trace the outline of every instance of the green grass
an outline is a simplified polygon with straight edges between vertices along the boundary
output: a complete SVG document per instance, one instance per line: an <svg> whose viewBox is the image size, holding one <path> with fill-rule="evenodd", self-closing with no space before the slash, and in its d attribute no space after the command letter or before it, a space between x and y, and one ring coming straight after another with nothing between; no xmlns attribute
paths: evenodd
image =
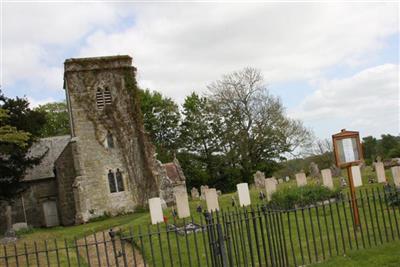
<svg viewBox="0 0 400 267"><path fill-rule="evenodd" d="M377 198L370 198L370 209L365 202L359 204L363 233L359 230L354 231L351 219L351 210L348 202L338 203L326 208L324 217L322 206L318 210L318 216L315 209L305 209L304 212L278 214L279 217L260 216L245 222L244 214L227 216L226 220L237 220L222 230L232 239L225 244L230 246L235 263L243 264L251 261L250 250L253 250L254 260L258 264L257 250L263 255L263 248L270 255L270 248L276 248L279 239L267 241L268 232L284 231L285 240L287 245L289 262L293 265L294 259L290 249L292 244L297 264L303 264L301 254L303 254L304 264L320 261L324 253L326 258L330 258L329 246L333 257L344 254L349 255L351 245L354 251L358 242L360 249L374 249L385 245L389 242L399 238L395 222L394 215L400 223L400 209L386 209ZM208 243L208 233L200 233L183 236L171 232L167 233L164 225L150 226L150 217L147 211L133 214L110 218L77 226L34 229L27 233L21 233L21 238L17 243L17 249L23 251L25 241L28 245L29 252L34 249L33 242L37 242L39 249L43 249L45 245L42 240L50 240L49 249L54 248L53 241L67 239L67 246L74 246L74 237L78 239L99 231L106 231L110 228L121 229L123 236L131 236L131 230L134 236L133 247L141 253L150 265L160 266L163 261L170 265L176 265L189 266L189 261L195 266L199 265L205 266L207 257L210 253ZM192 218L187 220L192 220L197 223L204 222L204 215L196 212L196 208L199 204L206 208L205 201L199 200L190 201ZM236 193L223 194L219 199L220 209L233 211L231 204L232 197L236 197ZM80 252L69 255L75 265L79 259L83 267L87 261L85 251L82 247ZM365 168L363 172L364 189L381 188L380 184L367 184L369 174L373 175L370 168ZM262 203L258 198L259 190L251 188L251 198L254 205ZM296 186L294 180L278 185L278 189ZM168 219L168 223L173 223L170 207L163 212ZM65 250L59 256L61 260L61 266L67 266ZM51 261L55 262L55 252L49 256ZM12 254L14 248L10 245L8 255ZM339 179L335 177L334 184L339 185ZM177 224L183 224L183 220L178 220ZM296 228L296 215L299 229ZM5 254L0 249L0 256ZM394 246L400 247L397 241ZM270 237L278 237L278 233ZM151 230L151 235L145 234ZM46 257L43 252L40 257ZM308 182L315 183L315 179ZM261 262L265 261L262 255ZM385 222L387 227L382 227ZM348 189L342 191L347 193ZM161 234L157 234L160 229Z"/></svg>
<svg viewBox="0 0 400 267"><path fill-rule="evenodd" d="M356 267L360 266L367 267L372 266L370 267L381 266L389 267L391 266L396 267L400 265L400 252L399 254L400 242L396 241L375 248L356 251L351 252L343 256L334 257L322 263L311 265L313 267L334 267L338 266L345 267Z"/></svg>

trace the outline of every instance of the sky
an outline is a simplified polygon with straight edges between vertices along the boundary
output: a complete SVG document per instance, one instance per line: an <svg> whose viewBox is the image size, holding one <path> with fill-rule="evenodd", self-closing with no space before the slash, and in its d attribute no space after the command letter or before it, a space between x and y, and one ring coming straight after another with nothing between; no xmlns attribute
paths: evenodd
<svg viewBox="0 0 400 267"><path fill-rule="evenodd" d="M140 87L158 91L180 103L192 92L205 93L209 84L226 74L248 67L258 68L263 75L270 93L280 97L289 117L302 120L307 128L312 129L317 137L324 139L343 129L360 131L361 136L388 134L400 134L399 61L399 4L395 2L389 3L236 3L200 3L88 2L84 3L52 2L15 2L1 1L1 88L7 97L26 96L33 106L64 99L63 80L63 62L69 58L128 54L133 57L133 64L138 70L138 82Z"/></svg>

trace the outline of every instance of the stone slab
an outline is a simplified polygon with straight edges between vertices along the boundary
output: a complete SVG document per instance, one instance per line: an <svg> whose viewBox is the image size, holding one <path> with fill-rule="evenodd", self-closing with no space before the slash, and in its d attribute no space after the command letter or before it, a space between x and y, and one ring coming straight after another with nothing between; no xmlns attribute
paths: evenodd
<svg viewBox="0 0 400 267"><path fill-rule="evenodd" d="M207 206L207 210L210 212L214 211L219 210L219 207L218 196L215 188L210 188L205 190L205 198Z"/></svg>
<svg viewBox="0 0 400 267"><path fill-rule="evenodd" d="M249 188L247 183L239 183L241 184L237 184L237 190L239 201L240 206L247 206L251 205L251 201L250 197Z"/></svg>
<svg viewBox="0 0 400 267"><path fill-rule="evenodd" d="M394 183L396 187L400 187L400 166L395 166L391 168L393 179Z"/></svg>
<svg viewBox="0 0 400 267"><path fill-rule="evenodd" d="M334 188L332 177L332 174L331 169L324 169L320 171L322 176L323 185L331 189L335 189Z"/></svg>
<svg viewBox="0 0 400 267"><path fill-rule="evenodd" d="M306 176L304 172L300 172L302 173L298 173L294 176L296 176L296 181L298 186L303 186L307 185L307 181Z"/></svg>
<svg viewBox="0 0 400 267"><path fill-rule="evenodd" d="M178 216L179 218L183 218L190 217L190 211L188 197L187 193L182 191L176 191L175 193L174 191L174 196L177 209Z"/></svg>
<svg viewBox="0 0 400 267"><path fill-rule="evenodd" d="M354 187L357 187L362 186L362 178L361 173L360 166L356 165L357 166L352 166L351 168L353 179Z"/></svg>
<svg viewBox="0 0 400 267"><path fill-rule="evenodd" d="M150 211L151 219L152 224L155 224L164 222L164 218L162 209L161 200L160 198L156 197L157 198L153 198L149 199L149 207Z"/></svg>
<svg viewBox="0 0 400 267"><path fill-rule="evenodd" d="M386 178L385 173L384 166L383 162L377 162L373 165L375 166L375 170L377 177L378 184L379 183L383 183L387 181Z"/></svg>
<svg viewBox="0 0 400 267"><path fill-rule="evenodd" d="M267 200L270 201L271 199L272 194L276 191L277 187L277 184L275 179L273 178L269 178L265 179L265 187Z"/></svg>

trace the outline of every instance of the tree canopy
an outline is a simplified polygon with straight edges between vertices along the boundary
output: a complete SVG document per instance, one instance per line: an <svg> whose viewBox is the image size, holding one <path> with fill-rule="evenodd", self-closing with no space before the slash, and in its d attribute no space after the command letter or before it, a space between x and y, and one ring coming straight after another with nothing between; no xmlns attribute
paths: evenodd
<svg viewBox="0 0 400 267"><path fill-rule="evenodd" d="M45 114L45 122L40 131L40 137L49 137L53 136L66 135L70 134L70 130L69 117L66 103L64 100L59 102L55 102L47 103L36 108L34 110Z"/></svg>
<svg viewBox="0 0 400 267"><path fill-rule="evenodd" d="M46 120L43 112L33 110L29 108L29 101L25 98L16 98L14 99L5 97L0 91L0 176L0 199L10 199L23 189L21 180L26 169L40 162L40 157L28 157L26 154L35 139L40 135L40 131Z"/></svg>

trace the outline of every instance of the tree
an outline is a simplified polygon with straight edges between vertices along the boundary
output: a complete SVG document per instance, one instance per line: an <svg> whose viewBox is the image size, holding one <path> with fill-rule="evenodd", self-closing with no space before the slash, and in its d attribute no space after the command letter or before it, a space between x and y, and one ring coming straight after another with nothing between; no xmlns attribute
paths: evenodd
<svg viewBox="0 0 400 267"><path fill-rule="evenodd" d="M46 121L44 125L41 129L40 136L43 137L49 137L53 136L66 135L70 134L69 114L68 113L67 106L65 100L60 102L54 102L41 105L34 110L45 114Z"/></svg>
<svg viewBox="0 0 400 267"><path fill-rule="evenodd" d="M177 141L179 134L179 130L180 114L178 105L170 98L163 97L159 92L154 91L152 92L148 90L140 90L140 96L141 106L144 122L144 126L156 147L159 159L163 162L167 161L171 161L177 147Z"/></svg>
<svg viewBox="0 0 400 267"><path fill-rule="evenodd" d="M309 130L304 127L301 121L292 119L287 117L283 106L279 98L270 95L266 87L262 76L259 70L251 68L246 68L241 71L226 75L221 79L209 85L209 98L214 108L214 111L220 119L222 123L220 128L223 134L221 137L221 146L225 154L230 162L234 162L241 171L241 176L244 181L249 181L251 174L258 170L270 173L277 167L276 161L285 158L287 154L294 154L303 145L309 142L311 134Z"/></svg>
<svg viewBox="0 0 400 267"><path fill-rule="evenodd" d="M8 203L19 193L25 189L24 185L21 181L26 169L40 162L41 157L28 157L26 154L35 139L39 135L41 128L45 122L45 114L41 112L29 109L29 101L25 98L21 98L11 99L4 96L0 90L0 199ZM8 222L12 221L8 218Z"/></svg>

